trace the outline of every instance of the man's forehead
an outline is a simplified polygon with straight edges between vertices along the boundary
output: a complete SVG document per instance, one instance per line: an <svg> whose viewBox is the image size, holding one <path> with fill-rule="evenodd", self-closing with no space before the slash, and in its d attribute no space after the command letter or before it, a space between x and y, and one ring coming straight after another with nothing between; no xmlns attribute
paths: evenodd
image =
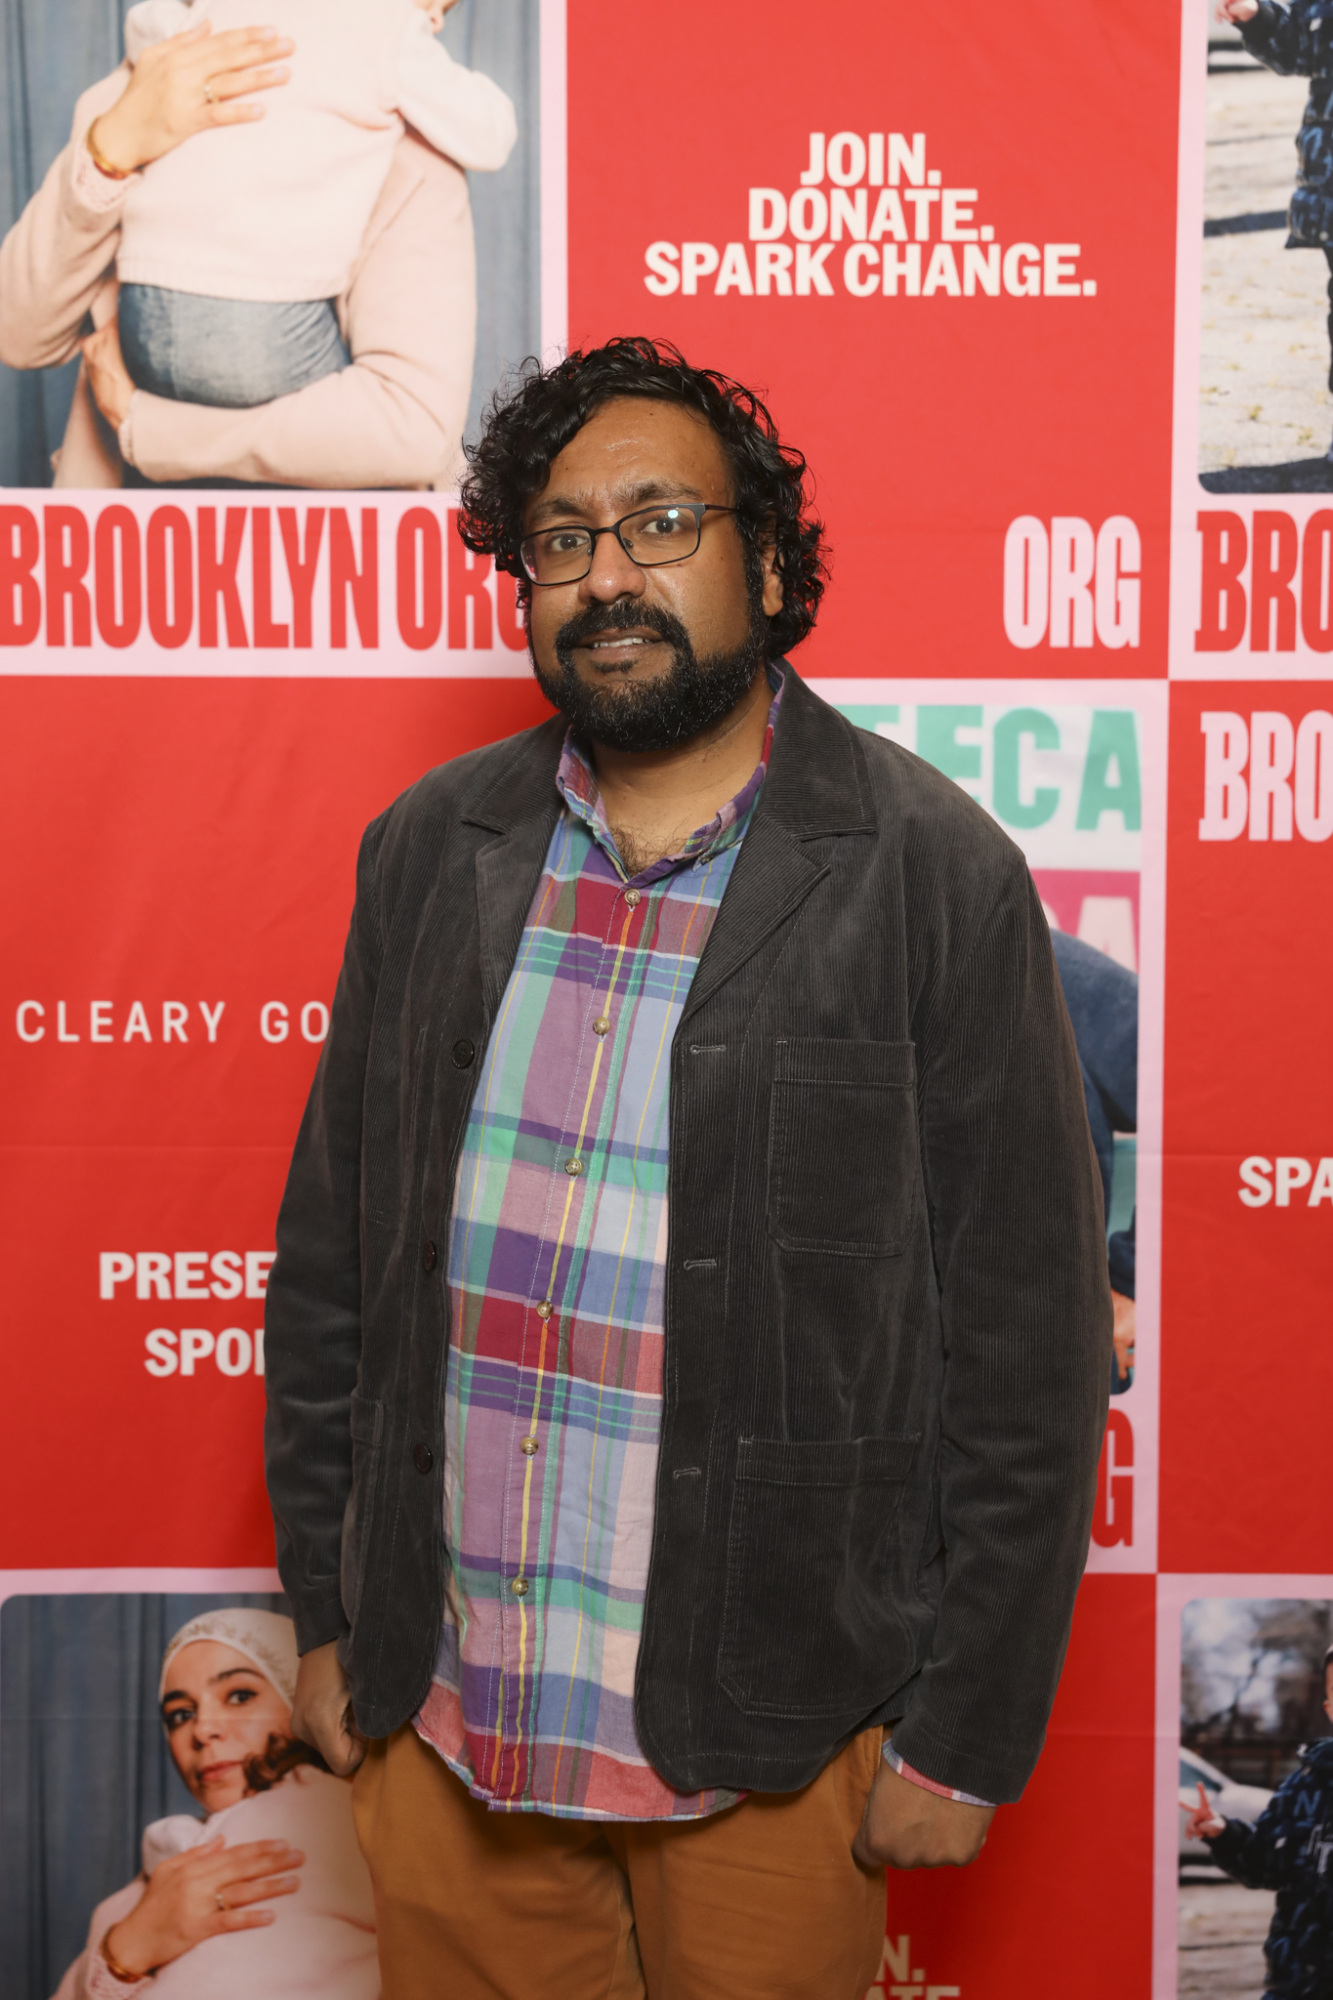
<svg viewBox="0 0 1333 2000"><path fill-rule="evenodd" d="M599 408L553 460L546 485L530 499L525 513L530 524L559 512L587 513L613 507L622 510L664 498L719 500L729 495L729 467L719 439L707 421L679 405L639 398L620 398Z"/></svg>

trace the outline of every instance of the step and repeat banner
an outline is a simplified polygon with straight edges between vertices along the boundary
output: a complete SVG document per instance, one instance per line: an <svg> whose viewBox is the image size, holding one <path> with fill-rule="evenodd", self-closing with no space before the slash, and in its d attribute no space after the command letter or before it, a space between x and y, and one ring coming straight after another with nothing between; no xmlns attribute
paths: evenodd
<svg viewBox="0 0 1333 2000"><path fill-rule="evenodd" d="M857 724L915 750L978 800L1027 854L1066 976L1105 1186L1117 1343L1089 1564L1044 1759L970 1871L892 1878L878 1992L897 2000L1081 2000L1261 1994L1277 1878L1260 1830L1231 1874L1185 1832L1184 1798L1252 1825L1295 1772L1318 1822L1333 1581L1326 1483L1333 1177L1329 908L1333 790L1333 402L1328 385L1333 173L1306 77L1323 49L1308 0L1264 4L1244 35L1203 1L1124 0L1100 11L1035 0L1019 20L977 0L922 14L846 0L819 16L773 0L637 11L597 0L462 0L442 30L452 54L509 96L518 137L464 174L426 133L397 140L346 291L341 373L236 410L156 397L117 402L117 226L73 174L70 129L122 87L122 20L103 0L0 1L7 41L0 309L0 637L4 927L0 967L5 1383L0 1479L0 1959L14 2000L73 1994L91 1917L200 1797L158 1706L164 1648L191 1617L260 1657L283 1612L261 1473L265 1293L284 1169L329 1018L362 826L427 767L541 719L513 585L456 537L457 438L523 356L645 332L759 389L811 465L834 556L824 616L794 664Z"/></svg>

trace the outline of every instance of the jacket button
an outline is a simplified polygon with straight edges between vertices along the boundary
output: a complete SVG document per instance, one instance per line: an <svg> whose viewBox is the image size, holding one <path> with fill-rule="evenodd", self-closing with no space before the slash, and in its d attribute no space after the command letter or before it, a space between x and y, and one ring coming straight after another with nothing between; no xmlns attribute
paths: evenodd
<svg viewBox="0 0 1333 2000"><path fill-rule="evenodd" d="M418 1473L424 1476L431 1472L434 1461L432 1449L426 1443L420 1442L413 1449L413 1462Z"/></svg>
<svg viewBox="0 0 1333 2000"><path fill-rule="evenodd" d="M471 1065L475 1058L476 1051L474 1043L469 1039L461 1038L452 1047L452 1060L455 1067L465 1069Z"/></svg>
<svg viewBox="0 0 1333 2000"><path fill-rule="evenodd" d="M437 1250L434 1241L428 1241L423 1245L422 1261L424 1270L428 1273L435 1269L437 1262Z"/></svg>

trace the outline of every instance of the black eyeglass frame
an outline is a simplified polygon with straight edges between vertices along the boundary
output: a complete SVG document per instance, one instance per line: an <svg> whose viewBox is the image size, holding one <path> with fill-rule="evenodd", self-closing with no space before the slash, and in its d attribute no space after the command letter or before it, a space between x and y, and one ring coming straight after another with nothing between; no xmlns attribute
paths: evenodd
<svg viewBox="0 0 1333 2000"><path fill-rule="evenodd" d="M626 556L639 567L646 568L670 566L691 559L701 545L703 518L707 512L737 514L738 508L714 503L701 503L673 500L636 508L613 524L595 529L576 523L557 523L522 538L518 546L525 577L531 586L541 588L561 587L581 581L590 573L595 557L595 541L604 534L613 533ZM687 554L664 558L656 562L642 562L626 544L620 531L628 521L670 509L693 514L696 525L696 544ZM563 529L588 535L589 539L587 567L578 575L545 582L535 576L525 550L541 536Z"/></svg>

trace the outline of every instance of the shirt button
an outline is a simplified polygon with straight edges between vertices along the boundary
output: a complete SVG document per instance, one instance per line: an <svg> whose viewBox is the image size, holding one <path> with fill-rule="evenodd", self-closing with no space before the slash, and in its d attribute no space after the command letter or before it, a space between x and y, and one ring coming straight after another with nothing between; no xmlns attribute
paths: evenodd
<svg viewBox="0 0 1333 2000"><path fill-rule="evenodd" d="M537 1317L544 1321L549 1321L552 1316L554 1310L552 1301L548 1299L542 1299L536 1306Z"/></svg>
<svg viewBox="0 0 1333 2000"><path fill-rule="evenodd" d="M433 1452L427 1443L421 1442L414 1447L413 1454L413 1462L418 1473L424 1476L430 1473L434 1464Z"/></svg>
<svg viewBox="0 0 1333 2000"><path fill-rule="evenodd" d="M510 1584L510 1589L513 1595L519 1598L525 1597L531 1588L528 1578L520 1576L513 1579Z"/></svg>
<svg viewBox="0 0 1333 2000"><path fill-rule="evenodd" d="M523 1455L530 1458L539 1451L539 1441L535 1438L528 1436L522 1439L520 1443L520 1450Z"/></svg>
<svg viewBox="0 0 1333 2000"><path fill-rule="evenodd" d="M633 910L639 903L641 899L641 892L635 888L628 888L625 892L625 900L628 907Z"/></svg>
<svg viewBox="0 0 1333 2000"><path fill-rule="evenodd" d="M461 1038L452 1047L452 1063L461 1070L471 1066L475 1058L476 1051L474 1043L469 1039Z"/></svg>
<svg viewBox="0 0 1333 2000"><path fill-rule="evenodd" d="M609 1032L610 1022L607 1017L599 1017L593 1021L593 1033L598 1036L604 1036Z"/></svg>
<svg viewBox="0 0 1333 2000"><path fill-rule="evenodd" d="M427 1273L431 1272L436 1268L437 1260L437 1249L433 1241L428 1241L423 1245L422 1260L423 1268Z"/></svg>
<svg viewBox="0 0 1333 2000"><path fill-rule="evenodd" d="M564 1170L571 1178L580 1176L583 1171L583 1162L578 1157L571 1157L564 1162Z"/></svg>

